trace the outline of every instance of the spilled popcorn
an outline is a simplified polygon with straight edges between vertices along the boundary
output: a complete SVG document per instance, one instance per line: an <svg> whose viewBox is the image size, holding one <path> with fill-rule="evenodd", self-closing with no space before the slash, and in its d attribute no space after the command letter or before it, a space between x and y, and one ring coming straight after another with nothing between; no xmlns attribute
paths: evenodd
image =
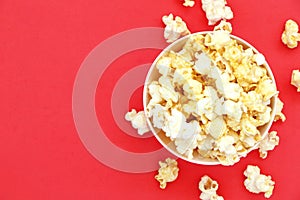
<svg viewBox="0 0 300 200"><path fill-rule="evenodd" d="M271 131L273 132L268 133L267 137L266 137L260 142L259 147L259 153L261 158L265 159L267 156L269 151L273 150L279 143L279 138L276 131Z"/></svg>
<svg viewBox="0 0 300 200"><path fill-rule="evenodd" d="M183 6L184 5L186 7L193 7L195 5L195 1L193 0L184 0Z"/></svg>
<svg viewBox="0 0 300 200"><path fill-rule="evenodd" d="M166 162L159 161L160 169L159 168L158 173L155 177L156 180L160 183L160 187L161 189L165 189L167 185L168 182L172 182L175 181L178 176L178 173L179 169L177 165L177 161L173 159L169 158L168 158L164 161Z"/></svg>
<svg viewBox="0 0 300 200"><path fill-rule="evenodd" d="M172 13L167 16L164 16L163 15L162 20L166 27L165 26L164 33L164 37L168 43L171 43L175 41L181 37L186 35L190 34L190 32L187 27L186 23L183 21L181 17L177 16L176 16L174 20L174 17Z"/></svg>
<svg viewBox="0 0 300 200"><path fill-rule="evenodd" d="M138 130L138 134L140 135L144 135L143 134L150 131L147 124L145 115L144 111L140 111L137 113L138 112L134 109L130 110L132 111L126 113L125 118L126 120L131 122L132 127Z"/></svg>
<svg viewBox="0 0 300 200"><path fill-rule="evenodd" d="M208 22L209 25L213 25L219 21L223 19L224 19L228 20L233 18L233 13L230 7L225 5L227 5L227 4L226 0L201 0L202 4L202 9L205 11Z"/></svg>
<svg viewBox="0 0 300 200"><path fill-rule="evenodd" d="M296 48L298 45L299 40L300 42L300 33L298 33L299 29L298 24L294 21L290 19L286 21L285 25L285 29L283 33L281 38L282 42L290 48Z"/></svg>
<svg viewBox="0 0 300 200"><path fill-rule="evenodd" d="M265 197L268 198L272 195L275 183L275 182L271 180L271 176L267 176L262 174L260 174L260 170L259 167L250 165L248 165L246 171L245 169L244 174L246 177L246 181L245 179L244 184L247 190L253 193L257 193L256 194L263 192Z"/></svg>
<svg viewBox="0 0 300 200"><path fill-rule="evenodd" d="M223 197L218 195L217 193L218 187L218 183L210 178L210 177L206 175L202 177L199 183L199 189L201 192L200 199L203 200L224 200L224 198Z"/></svg>
<svg viewBox="0 0 300 200"><path fill-rule="evenodd" d="M293 70L291 80L291 84L296 87L297 87L297 92L300 92L300 71L298 70Z"/></svg>
<svg viewBox="0 0 300 200"><path fill-rule="evenodd" d="M276 99L276 111L274 121L281 120L283 123L286 119L286 117L282 112L282 111L284 104L279 98L278 96Z"/></svg>
<svg viewBox="0 0 300 200"><path fill-rule="evenodd" d="M160 129L175 145L178 153L189 159L204 157L219 161L223 165L233 165L263 138L259 129L271 121L272 110L271 105L278 93L276 86L266 69L266 62L263 55L239 44L239 42L230 35L232 28L230 23L221 21L214 31L206 34L192 34L179 52L168 51L157 61L156 68L160 76L148 85L149 100L146 107L146 114L150 119L154 128Z"/></svg>

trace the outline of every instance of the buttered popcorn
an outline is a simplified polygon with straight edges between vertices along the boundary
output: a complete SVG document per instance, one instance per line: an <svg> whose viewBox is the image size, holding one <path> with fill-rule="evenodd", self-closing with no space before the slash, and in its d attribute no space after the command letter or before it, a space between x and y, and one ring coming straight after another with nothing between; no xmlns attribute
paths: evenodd
<svg viewBox="0 0 300 200"><path fill-rule="evenodd" d="M203 157L217 160L224 165L232 165L240 160L240 157L245 156L249 150L263 139L259 128L270 122L272 110L271 105L278 93L275 83L267 73L265 65L266 61L263 55L241 45L229 35L232 30L231 24L225 21L221 21L214 31L206 34L194 34L187 40L182 49L177 52L171 51L165 53L155 64L160 76L148 85L149 100L146 107L146 112L154 127L160 129L174 144L178 153L189 159Z"/></svg>
<svg viewBox="0 0 300 200"><path fill-rule="evenodd" d="M227 19L228 20L233 18L233 13L230 7L225 5L227 5L227 4L226 0L201 0L202 4L202 9L205 11L208 22L209 25L213 25L217 22L223 19Z"/></svg>
<svg viewBox="0 0 300 200"><path fill-rule="evenodd" d="M172 182L176 180L178 176L178 173L179 169L177 165L177 161L173 159L169 158L168 158L164 161L166 162L159 161L160 170L159 168L158 173L155 177L156 180L160 183L160 187L161 189L165 189L167 185L168 182Z"/></svg>
<svg viewBox="0 0 300 200"><path fill-rule="evenodd" d="M218 183L210 178L209 176L205 175L201 178L201 179L199 183L199 190L201 191L200 198L202 200L224 200L224 198L223 197L218 195L217 193L218 187Z"/></svg>
<svg viewBox="0 0 300 200"><path fill-rule="evenodd" d="M296 48L298 45L299 40L300 42L300 36L298 24L294 21L290 19L286 21L285 25L285 29L283 33L281 38L282 42L290 48Z"/></svg>
<svg viewBox="0 0 300 200"><path fill-rule="evenodd" d="M272 194L274 189L275 182L271 180L271 176L267 176L262 174L260 174L260 171L259 167L250 165L248 165L246 171L245 169L244 174L246 177L246 181L245 179L244 184L247 190L253 193L257 193L256 194L263 192L265 197L269 199Z"/></svg>
<svg viewBox="0 0 300 200"><path fill-rule="evenodd" d="M166 26L164 30L164 37L168 43L171 43L175 41L181 37L186 35L190 34L190 32L187 27L186 23L183 21L181 17L177 16L176 16L174 20L174 17L172 13L167 16L163 16L162 19L163 22Z"/></svg>

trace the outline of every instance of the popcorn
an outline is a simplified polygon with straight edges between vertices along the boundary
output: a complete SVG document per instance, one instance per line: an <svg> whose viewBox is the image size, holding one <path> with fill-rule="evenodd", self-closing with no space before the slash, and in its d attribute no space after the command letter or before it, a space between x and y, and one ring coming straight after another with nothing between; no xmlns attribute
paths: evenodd
<svg viewBox="0 0 300 200"><path fill-rule="evenodd" d="M205 175L201 178L201 179L199 183L199 189L201 192L200 199L203 200L224 200L224 198L223 197L218 195L217 193L218 187L218 183L210 178L209 176Z"/></svg>
<svg viewBox="0 0 300 200"><path fill-rule="evenodd" d="M163 58L159 59L159 61L158 61L156 66L160 74L161 74L165 77L170 73L171 69L171 63L172 59L168 57L161 57Z"/></svg>
<svg viewBox="0 0 300 200"><path fill-rule="evenodd" d="M214 27L214 31L221 30L226 31L230 33L232 32L232 27L231 23L227 22L225 21L227 20L222 20L218 25Z"/></svg>
<svg viewBox="0 0 300 200"><path fill-rule="evenodd" d="M176 109L172 109L171 111L171 115L167 116L164 117L166 117L165 126L163 127L162 128L163 131L165 131L167 137L171 137L169 138L173 140L180 134L180 131L185 124L186 119L182 112Z"/></svg>
<svg viewBox="0 0 300 200"><path fill-rule="evenodd" d="M193 0L184 0L183 6L184 5L186 7L193 7L195 5L195 1Z"/></svg>
<svg viewBox="0 0 300 200"><path fill-rule="evenodd" d="M273 150L279 143L279 138L276 131L271 131L267 136L267 137L262 140L259 145L259 149L260 157L264 159L267 157L268 153L268 151Z"/></svg>
<svg viewBox="0 0 300 200"><path fill-rule="evenodd" d="M213 25L217 22L223 19L227 19L228 20L233 18L233 13L230 7L225 5L227 4L226 0L201 0L202 4L202 9L205 11L208 22L209 25Z"/></svg>
<svg viewBox="0 0 300 200"><path fill-rule="evenodd" d="M227 130L226 122L224 120L222 116L221 116L219 117L218 117L213 120L206 125L206 132L212 136L213 138L217 139L224 134Z"/></svg>
<svg viewBox="0 0 300 200"><path fill-rule="evenodd" d="M262 174L260 174L260 170L259 167L250 165L248 165L246 170L244 171L244 175L247 177L245 181L244 180L244 184L247 190L253 193L257 193L256 194L263 192L265 197L268 198L272 195L274 188L275 182L271 180L271 176L267 176Z"/></svg>
<svg viewBox="0 0 300 200"><path fill-rule="evenodd" d="M263 55L239 44L237 40L233 39L230 34L232 28L230 22L222 21L215 28L213 32L200 35L191 35L181 49L176 49L177 52L171 51L165 53L157 62L158 77L151 82L148 87L150 99L146 109L149 117L154 127L160 129L166 138L170 140L175 151L184 157L190 159L202 157L218 161L223 165L232 165L239 161L241 157L245 155L263 139L259 128L270 122L271 118L271 103L278 93L276 86L266 69L266 61Z"/></svg>
<svg viewBox="0 0 300 200"><path fill-rule="evenodd" d="M164 36L168 43L171 43L175 41L181 37L182 36L184 36L190 34L190 32L187 27L185 22L178 16L175 17L175 20L173 15L172 13L167 16L163 16L162 19L163 22L166 26L164 32Z"/></svg>
<svg viewBox="0 0 300 200"><path fill-rule="evenodd" d="M291 84L295 86L296 88L297 86L297 92L300 92L300 71L298 70L293 70L291 80Z"/></svg>
<svg viewBox="0 0 300 200"><path fill-rule="evenodd" d="M132 111L126 113L125 118L126 120L131 122L132 127L138 130L138 134L141 135L142 135L147 132L149 132L149 128L147 124L145 115L144 111L140 111L137 113L138 112L134 109L130 110Z"/></svg>
<svg viewBox="0 0 300 200"><path fill-rule="evenodd" d="M276 97L276 111L274 121L276 121L280 119L282 120L283 123L286 119L285 115L282 113L282 111L284 104L279 98L280 97Z"/></svg>
<svg viewBox="0 0 300 200"><path fill-rule="evenodd" d="M285 25L285 29L283 33L282 34L281 38L282 42L290 48L294 48L298 46L298 41L300 41L300 33L298 33L299 29L298 24L294 21L290 19L286 21Z"/></svg>
<svg viewBox="0 0 300 200"><path fill-rule="evenodd" d="M169 158L168 158L164 161L166 162L159 161L160 169L159 168L158 173L155 177L156 180L160 183L160 187L161 189L165 189L167 185L168 182L172 182L176 180L178 176L178 173L179 169L177 165L177 161L173 159Z"/></svg>
<svg viewBox="0 0 300 200"><path fill-rule="evenodd" d="M239 121L241 119L242 113L241 103L237 103L231 100L226 100L223 105L224 110L224 114L233 119L237 121Z"/></svg>

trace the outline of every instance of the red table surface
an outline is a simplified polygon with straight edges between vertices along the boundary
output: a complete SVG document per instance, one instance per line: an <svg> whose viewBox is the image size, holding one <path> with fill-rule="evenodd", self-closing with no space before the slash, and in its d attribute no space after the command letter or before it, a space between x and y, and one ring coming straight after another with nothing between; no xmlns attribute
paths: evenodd
<svg viewBox="0 0 300 200"><path fill-rule="evenodd" d="M300 23L300 1L296 0L255 0L249 1L227 0L234 13L234 17L231 21L234 34L248 41L264 54L274 73L281 99L285 103L284 112L287 118L285 122L276 122L270 130L277 130L280 137L280 145L264 160L260 159L257 151L251 153L235 165L230 167L197 165L178 159L180 170L178 180L169 184L165 190L160 189L158 183L154 178L156 171L144 173L128 173L113 169L92 156L80 140L73 118L72 107L72 95L75 78L83 61L94 48L106 39L118 33L135 28L148 27L163 27L160 17L171 12L182 17L192 32L212 30L207 21L198 0L193 8L184 8L179 0L154 0L150 1L130 0L125 1L75 0L51 0L47 1L33 0L26 1L16 0L0 0L0 89L1 93L0 104L1 117L0 130L0 200L25 199L35 200L40 199L185 199L199 199L198 183L201 177L206 174L219 182L218 193L226 199L234 200L247 199L265 199L262 194L257 195L248 192L243 185L244 178L243 172L248 164L258 165L264 174L270 174L276 183L273 195L270 199L279 200L300 200L300 158L299 154L300 126L299 120L300 108L300 93L296 93L296 88L289 84L292 70L300 67L300 48L289 49L283 45L280 39L286 19L292 18ZM162 147L153 137L147 139L131 137L124 133L113 120L110 101L114 86L121 76L136 66L146 63L151 63L160 51L145 49L129 53L120 57L107 67L99 82L95 100L98 119L107 137L116 145L131 152L151 152ZM142 89L138 88L131 98L128 108L142 109ZM121 42L107 51L120 48L124 43Z"/></svg>

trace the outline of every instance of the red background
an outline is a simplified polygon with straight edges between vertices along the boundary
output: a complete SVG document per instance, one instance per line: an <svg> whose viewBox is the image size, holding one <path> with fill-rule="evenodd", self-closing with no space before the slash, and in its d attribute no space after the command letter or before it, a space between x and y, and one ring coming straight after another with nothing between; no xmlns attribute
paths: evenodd
<svg viewBox="0 0 300 200"><path fill-rule="evenodd" d="M244 38L265 55L276 78L281 98L285 104L284 111L287 117L286 123L276 122L271 130L277 130L280 137L280 145L273 151L269 153L269 157L265 160L260 159L257 152L253 152L233 167L215 166L200 166L179 160L180 174L176 182L169 184L163 192L154 178L156 172L140 174L130 174L114 170L104 165L90 155L81 142L75 128L72 115L72 89L76 74L83 60L94 47L107 38L122 31L140 27L162 27L161 16L171 12L184 18L192 32L213 29L207 25L207 21L198 1L193 9L183 7L180 0L153 0L149 1L133 0L120 1L114 0L105 1L95 0L50 0L46 1L36 0L0 0L0 115L0 200L25 199L90 199L199 199L198 183L202 175L207 174L218 181L220 186L218 193L226 199L264 199L263 194L257 195L247 192L243 185L244 176L242 174L248 163L258 165L264 174L271 174L276 183L272 199L277 200L285 199L292 200L300 199L300 164L299 147L300 133L299 129L300 95L290 83L291 69L300 68L300 47L292 50L285 47L280 40L285 21L290 18L300 22L300 2L296 0L255 0L249 1L227 0L235 15L231 21L234 29L233 34ZM121 133L117 126L108 120L108 135L119 146L144 153L161 147L153 138L148 144L142 139L138 142L133 138L136 147L132 148L131 138ZM126 69L153 60L159 51L146 51L125 56L112 64L109 69L116 67ZM112 70L110 84L100 89L109 94L113 83L124 71ZM129 107L141 108L141 90L138 90L132 98ZM104 106L105 102L97 101L97 112ZM111 111L105 106L103 115L111 116ZM115 138L112 131L118 132L121 137ZM110 81L107 77L102 81Z"/></svg>

